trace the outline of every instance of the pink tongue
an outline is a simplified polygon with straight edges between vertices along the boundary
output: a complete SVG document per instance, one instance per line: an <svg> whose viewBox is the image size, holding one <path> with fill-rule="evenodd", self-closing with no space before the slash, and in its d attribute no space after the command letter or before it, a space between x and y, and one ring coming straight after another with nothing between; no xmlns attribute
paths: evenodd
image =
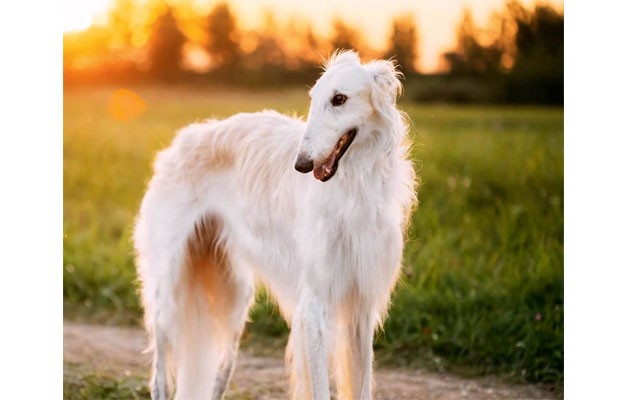
<svg viewBox="0 0 640 400"><path fill-rule="evenodd" d="M324 162L313 170L314 177L319 180L323 179L330 174L334 164L336 158L337 152L333 151L330 155Z"/></svg>

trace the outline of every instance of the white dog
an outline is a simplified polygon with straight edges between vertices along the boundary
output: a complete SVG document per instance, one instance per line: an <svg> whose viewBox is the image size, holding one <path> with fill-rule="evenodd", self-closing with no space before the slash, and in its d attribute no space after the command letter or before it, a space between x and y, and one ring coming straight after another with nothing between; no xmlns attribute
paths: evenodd
<svg viewBox="0 0 640 400"><path fill-rule="evenodd" d="M330 399L330 367L334 372L340 399L370 399L372 391L373 334L382 322L400 269L405 229L415 202L415 173L408 156L407 124L394 103L402 87L393 63L379 60L362 65L356 52L335 53L325 66L326 70L310 92L311 102L307 122L271 111L233 116L227 119L191 125L180 131L169 148L159 154L155 163L155 172L142 203L134 236L145 317L154 356L151 392L154 399L167 399L175 376L175 399L219 399L226 390L257 281L263 282L276 301L291 330L287 351L292 398Z"/></svg>

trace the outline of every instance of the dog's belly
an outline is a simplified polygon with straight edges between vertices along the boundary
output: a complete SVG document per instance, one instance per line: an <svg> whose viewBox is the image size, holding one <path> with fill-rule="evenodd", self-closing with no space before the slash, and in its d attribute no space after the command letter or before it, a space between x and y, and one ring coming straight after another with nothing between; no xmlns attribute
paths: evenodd
<svg viewBox="0 0 640 400"><path fill-rule="evenodd" d="M346 218L334 218L324 219L318 215L294 219L278 216L272 212L249 215L245 227L237 231L243 239L237 251L247 255L255 274L259 276L277 300L285 318L289 318L302 293L309 289L326 304L335 308L347 298L355 295L386 304L387 295L395 283L400 265L402 250L402 228L383 218L364 219L360 216L351 215Z"/></svg>

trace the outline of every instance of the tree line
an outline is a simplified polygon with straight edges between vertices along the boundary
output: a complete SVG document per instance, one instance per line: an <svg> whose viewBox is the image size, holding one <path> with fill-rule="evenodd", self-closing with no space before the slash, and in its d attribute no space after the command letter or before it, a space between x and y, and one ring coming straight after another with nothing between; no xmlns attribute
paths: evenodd
<svg viewBox="0 0 640 400"><path fill-rule="evenodd" d="M368 48L359 31L340 18L334 18L331 37L318 36L308 21L294 18L283 24L269 11L264 12L260 29L242 30L228 3L217 3L206 16L200 17L183 5L179 9L163 4L141 6L134 0L115 0L105 22L82 32L66 34L64 38L64 67L66 83L123 80L187 80L199 76L203 79L221 79L229 83L269 84L274 83L307 81L317 76L319 62L336 48L350 48L360 51L363 55L379 56ZM417 51L417 31L413 17L405 15L393 20L389 46L385 54L398 54L398 60L405 72L414 73ZM203 61L204 68L190 65L190 56L195 52Z"/></svg>
<svg viewBox="0 0 640 400"><path fill-rule="evenodd" d="M420 101L562 103L564 14L548 6L540 5L527 9L515 1L508 2L503 9L495 12L488 27L477 27L469 11L464 13L457 29L457 46L442 55L447 69L444 73L424 75L417 72L416 65L420 48L428 43L419 44L418 26L411 14L398 15L390 21L388 40L383 52L372 50L358 30L343 19L335 17L329 37L319 36L308 21L298 17L285 22L278 21L271 12L265 10L260 28L242 29L231 7L226 3L216 3L204 17L184 4L178 8L173 8L160 1L141 4L135 0L115 0L105 20L85 31L64 35L64 85L83 83L128 83L146 81L193 81L255 86L294 84L310 84L320 75L319 62L337 48L350 48L359 51L365 59L374 57L395 58L407 80L408 95Z"/></svg>
<svg viewBox="0 0 640 400"><path fill-rule="evenodd" d="M457 33L457 47L443 55L449 70L444 79L440 82L441 92L429 88L431 92L422 94L425 98L434 97L447 98L452 101L467 102L497 102L559 104L563 104L564 56L564 14L547 5L537 4L529 10L516 1L509 1L501 11L494 13L487 27L481 28L476 25L470 12L465 12L458 26Z"/></svg>

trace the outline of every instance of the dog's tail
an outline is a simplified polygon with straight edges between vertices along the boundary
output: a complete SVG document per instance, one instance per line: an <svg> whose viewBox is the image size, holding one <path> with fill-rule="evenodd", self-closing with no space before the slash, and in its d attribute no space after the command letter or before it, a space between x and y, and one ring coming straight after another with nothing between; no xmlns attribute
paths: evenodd
<svg viewBox="0 0 640 400"><path fill-rule="evenodd" d="M226 359L234 357L238 335L230 320L236 301L236 287L231 280L229 263L219 237L220 229L219 222L213 218L204 218L196 223L185 245L163 253L167 257L151 260L143 228L139 228L136 237L138 270L142 286L142 297L145 307L145 324L150 336L149 352L154 354L151 383L152 398L165 400L176 387L175 399L189 399L210 398L216 391L216 385L226 387L227 372L223 365L233 365ZM225 374L225 382L218 383L220 370ZM240 321L244 325L244 315Z"/></svg>

